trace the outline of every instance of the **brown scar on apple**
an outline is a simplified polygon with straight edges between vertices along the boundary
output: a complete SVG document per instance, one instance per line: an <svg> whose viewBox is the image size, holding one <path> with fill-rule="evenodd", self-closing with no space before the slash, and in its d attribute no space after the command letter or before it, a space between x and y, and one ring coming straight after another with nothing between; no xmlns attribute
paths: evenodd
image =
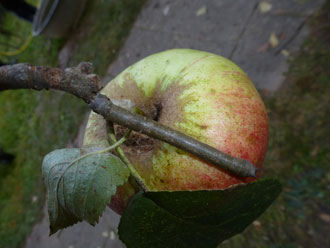
<svg viewBox="0 0 330 248"><path fill-rule="evenodd" d="M125 73L124 77L125 80L122 87L114 82L110 84L105 93L112 100L129 99L134 105L142 115L159 122L166 126L173 126L173 123L177 122L184 121L183 111L182 107L182 102L179 98L183 91L191 86L191 84L185 85L180 85L180 76L164 90L162 90L162 86L167 77L163 77L157 80L156 85L150 96L146 96L144 92L140 89L135 81L129 73ZM130 89L129 91L126 89Z"/></svg>
<svg viewBox="0 0 330 248"><path fill-rule="evenodd" d="M167 78L163 77L157 80L156 85L149 97L139 88L136 82L128 72L124 76L124 82L122 86L120 86L114 82L110 82L110 85L105 89L105 93L110 99L115 101L118 100L129 99L142 115L159 122L164 125L173 127L176 122L184 121L182 102L183 100L179 98L183 91L191 86L191 84L184 85L180 85L181 76L178 77L163 91L162 86ZM131 135L121 147L131 162L134 161L134 165L138 167L138 171L142 174L149 175L152 168L152 158L159 150L163 150L162 147L163 142L140 133L132 131ZM117 140L127 131L127 128L115 124L114 127ZM105 138L106 134L105 130L106 128L104 120L103 123L98 125L98 128L102 128L104 130L96 132L97 138ZM148 177L144 179L148 182ZM148 173L144 173L144 171L148 171Z"/></svg>

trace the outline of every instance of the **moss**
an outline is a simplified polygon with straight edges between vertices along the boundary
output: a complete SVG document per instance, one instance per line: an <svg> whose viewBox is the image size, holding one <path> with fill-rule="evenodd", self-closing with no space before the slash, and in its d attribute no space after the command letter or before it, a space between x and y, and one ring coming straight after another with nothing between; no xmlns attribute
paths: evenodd
<svg viewBox="0 0 330 248"><path fill-rule="evenodd" d="M0 116L2 117L0 121L0 145L9 152L15 155L15 160L6 176L1 179L0 202L0 247L5 247L5 245L11 245L8 247L17 247L24 241L25 235L29 233L33 224L38 220L42 213L41 208L44 202L44 190L40 177L41 162L44 155L54 149L58 148L65 147L69 139L74 138L77 132L77 128L82 120L82 116L87 110L85 106L81 104L79 100L67 95L55 92L44 92L18 91L16 92L3 92L0 96ZM66 108L68 103L71 108Z"/></svg>
<svg viewBox="0 0 330 248"><path fill-rule="evenodd" d="M269 114L271 139L268 153L264 166L264 177L276 176L280 179L284 187L284 191L279 199L252 225L243 233L226 242L221 247L313 247L330 247L329 233L330 224L321 218L322 214L330 215L330 193L329 180L327 176L330 172L329 162L330 156L330 72L330 35L327 28L330 24L330 1L328 0L320 12L315 13L311 21L312 33L291 62L283 88L265 101Z"/></svg>

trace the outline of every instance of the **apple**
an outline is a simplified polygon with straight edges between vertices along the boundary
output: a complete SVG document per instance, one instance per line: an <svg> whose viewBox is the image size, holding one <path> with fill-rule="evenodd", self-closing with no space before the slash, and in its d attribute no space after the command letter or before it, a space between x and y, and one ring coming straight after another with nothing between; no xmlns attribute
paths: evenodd
<svg viewBox="0 0 330 248"><path fill-rule="evenodd" d="M263 102L253 84L245 73L236 65L226 58L210 53L188 49L173 49L149 56L127 68L115 78L101 92L106 95L116 104L120 104L129 109L138 109L139 113L218 149L232 156L248 160L259 169L256 177L260 175L267 148L269 135L267 114ZM175 147L161 141L134 132L122 147L127 157L152 191L205 190L225 189L234 185L251 182L257 178L245 178L236 176ZM84 145L105 143L107 139L105 120L99 115L91 112L85 133ZM112 199L110 207L121 215L129 200L138 190L134 183L128 182L119 188L116 194ZM123 127L117 126L115 130L118 137L126 131Z"/></svg>

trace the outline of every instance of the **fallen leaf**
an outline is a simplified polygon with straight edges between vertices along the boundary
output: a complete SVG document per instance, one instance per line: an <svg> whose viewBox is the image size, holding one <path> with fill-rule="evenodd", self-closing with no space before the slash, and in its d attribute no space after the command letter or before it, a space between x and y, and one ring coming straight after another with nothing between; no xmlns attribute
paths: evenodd
<svg viewBox="0 0 330 248"><path fill-rule="evenodd" d="M205 6L203 6L197 10L196 15L197 16L205 15L207 12L207 7Z"/></svg>
<svg viewBox="0 0 330 248"><path fill-rule="evenodd" d="M102 232L102 236L105 238L109 237L109 233L107 231L103 231L105 232Z"/></svg>
<svg viewBox="0 0 330 248"><path fill-rule="evenodd" d="M33 196L32 199L32 203L36 203L38 201L38 197L37 196Z"/></svg>
<svg viewBox="0 0 330 248"><path fill-rule="evenodd" d="M270 11L272 8L272 4L267 1L262 1L259 5L259 10L261 13L265 13Z"/></svg>
<svg viewBox="0 0 330 248"><path fill-rule="evenodd" d="M272 48L274 48L278 46L279 42L278 38L275 32L272 32L269 39L269 42Z"/></svg>
<svg viewBox="0 0 330 248"><path fill-rule="evenodd" d="M288 50L284 49L282 51L281 49L281 54L286 57L287 57L291 54L290 53Z"/></svg>
<svg viewBox="0 0 330 248"><path fill-rule="evenodd" d="M254 227L258 230L261 228L261 224L260 221L256 220L254 221L252 222L254 223L252 223Z"/></svg>
<svg viewBox="0 0 330 248"><path fill-rule="evenodd" d="M168 15L170 8L170 7L168 4L163 10L163 15L166 16Z"/></svg>
<svg viewBox="0 0 330 248"><path fill-rule="evenodd" d="M110 239L113 240L117 237L116 236L115 232L111 230L110 233Z"/></svg>
<svg viewBox="0 0 330 248"><path fill-rule="evenodd" d="M321 220L326 221L324 222L330 223L330 215L323 213L322 212L319 216Z"/></svg>
<svg viewBox="0 0 330 248"><path fill-rule="evenodd" d="M318 152L320 147L317 145L313 148L313 149L310 154L313 158L314 157L316 156Z"/></svg>

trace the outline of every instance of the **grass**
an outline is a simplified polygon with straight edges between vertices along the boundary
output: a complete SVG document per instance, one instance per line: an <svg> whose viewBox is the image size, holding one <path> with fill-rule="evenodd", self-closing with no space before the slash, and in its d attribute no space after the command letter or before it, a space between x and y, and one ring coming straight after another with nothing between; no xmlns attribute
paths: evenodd
<svg viewBox="0 0 330 248"><path fill-rule="evenodd" d="M82 114L86 112L86 108L76 99L70 96L53 92L43 92L45 93L22 91L14 92L5 92L0 95L0 114L1 118L0 125L0 145L10 153L15 154L15 162L10 167L10 171L3 177L1 177L0 206L0 247L19 247L23 242L26 236L30 231L33 224L40 218L44 201L44 190L40 176L41 161L45 154L57 148L65 147L69 139L73 139L77 132L77 128L82 120Z"/></svg>
<svg viewBox="0 0 330 248"><path fill-rule="evenodd" d="M228 247L235 248L248 247L261 248L265 247L274 248L295 248L310 247L317 248L330 247L330 141L330 45L330 1L328 0L321 10L314 15L310 22L312 32L300 50L290 62L290 68L284 85L280 91L276 93L270 98L266 98L266 105L269 113L271 138L268 155L264 165L264 177L278 177L285 189L277 201L256 221L241 234L225 242L220 247Z"/></svg>
<svg viewBox="0 0 330 248"><path fill-rule="evenodd" d="M73 97L60 92L37 92L26 90L0 92L0 147L9 153L15 155L15 161L10 165L1 164L0 185L0 247L9 248L21 247L34 224L41 218L44 201L45 190L41 179L41 163L44 155L55 149L64 147L75 138L80 124L87 110L85 104ZM41 36L35 37L26 49L18 55L12 57L0 56L1 62L14 63L23 62L38 65L58 66L58 57L60 49L68 42L74 42L74 47L68 65L75 65L82 61L91 61L96 67L96 72L101 76L105 74L108 67L112 62L128 34L131 26L145 1L126 0L106 1L94 1L90 0L77 31L73 34L69 40L63 39L52 39ZM12 50L24 43L31 31L31 24L22 21L7 12L0 21L2 29L12 32L12 36L4 36L0 34L0 51ZM30 0L29 2L36 5L38 1Z"/></svg>

